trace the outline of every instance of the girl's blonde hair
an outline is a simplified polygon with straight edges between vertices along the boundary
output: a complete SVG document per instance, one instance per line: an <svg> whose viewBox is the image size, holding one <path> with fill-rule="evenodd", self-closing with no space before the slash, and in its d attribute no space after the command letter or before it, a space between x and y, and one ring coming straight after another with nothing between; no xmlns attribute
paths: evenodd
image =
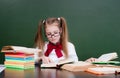
<svg viewBox="0 0 120 78"><path fill-rule="evenodd" d="M68 37L68 33L67 24L65 18L61 17L57 18L51 17L53 18L48 18L45 20L40 21L39 23L37 32L35 38L35 44L39 49L43 50L43 48L45 44L45 38L44 40L45 35L45 31L46 25L50 25L54 23L57 23L59 28L62 28L61 38L60 41L62 45L62 48L66 58L68 57L68 51L67 47Z"/></svg>

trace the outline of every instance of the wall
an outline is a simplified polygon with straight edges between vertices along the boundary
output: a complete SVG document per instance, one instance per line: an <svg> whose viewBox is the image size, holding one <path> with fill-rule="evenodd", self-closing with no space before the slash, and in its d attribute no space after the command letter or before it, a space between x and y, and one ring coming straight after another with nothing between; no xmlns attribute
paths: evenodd
<svg viewBox="0 0 120 78"><path fill-rule="evenodd" d="M34 43L34 38L37 28L38 22L40 19L44 19L47 17L57 17L62 16L66 18L68 24L70 41L73 42L76 48L76 51L79 57L79 60L84 60L91 57L99 57L101 54L111 52L118 52L119 56L120 54L120 44L119 39L120 41L120 34L119 36L120 30L120 4L119 6L120 0L57 0L59 1L53 0L0 0L0 48L1 50L2 46L9 45L16 45L29 47L33 47ZM4 59L4 54L0 52L1 59L0 57L0 62L3 63Z"/></svg>

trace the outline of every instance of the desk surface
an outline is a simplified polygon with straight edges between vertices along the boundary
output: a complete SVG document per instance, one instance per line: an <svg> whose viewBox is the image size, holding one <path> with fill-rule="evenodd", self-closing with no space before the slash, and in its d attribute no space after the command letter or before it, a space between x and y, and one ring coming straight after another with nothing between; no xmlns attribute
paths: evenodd
<svg viewBox="0 0 120 78"><path fill-rule="evenodd" d="M81 72L70 72L65 70L51 69L41 69L40 67L36 67L33 69L22 70L14 69L7 68L1 73L0 74L0 78L120 78L120 75L115 76L114 74L106 75L95 75L90 73L79 71Z"/></svg>

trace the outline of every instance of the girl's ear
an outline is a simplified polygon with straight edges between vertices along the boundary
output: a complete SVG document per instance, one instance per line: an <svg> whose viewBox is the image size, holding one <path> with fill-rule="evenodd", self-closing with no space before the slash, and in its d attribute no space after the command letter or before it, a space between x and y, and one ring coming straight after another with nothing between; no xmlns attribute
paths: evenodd
<svg viewBox="0 0 120 78"><path fill-rule="evenodd" d="M62 32L62 28L60 28L60 35Z"/></svg>

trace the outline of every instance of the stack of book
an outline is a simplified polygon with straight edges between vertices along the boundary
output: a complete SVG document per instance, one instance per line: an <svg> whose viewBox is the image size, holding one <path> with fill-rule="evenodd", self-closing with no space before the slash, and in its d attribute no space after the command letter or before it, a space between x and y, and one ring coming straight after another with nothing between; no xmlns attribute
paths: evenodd
<svg viewBox="0 0 120 78"><path fill-rule="evenodd" d="M33 54L26 54L19 52L15 53L5 53L5 63L4 61L5 66L9 68L13 68L26 69L33 68L34 66L34 59Z"/></svg>
<svg viewBox="0 0 120 78"><path fill-rule="evenodd" d="M23 47L15 46L5 46L3 47L1 52L5 52L5 62L4 63L5 67L10 68L27 69L34 68L34 52L37 52L41 50L36 49Z"/></svg>

